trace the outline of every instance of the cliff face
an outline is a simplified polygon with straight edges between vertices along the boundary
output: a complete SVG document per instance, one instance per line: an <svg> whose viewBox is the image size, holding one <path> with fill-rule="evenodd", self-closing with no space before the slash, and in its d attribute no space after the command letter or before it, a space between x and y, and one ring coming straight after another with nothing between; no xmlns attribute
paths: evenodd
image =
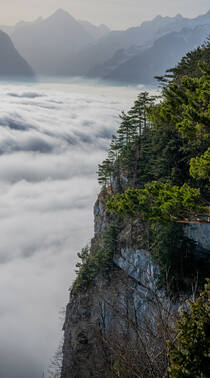
<svg viewBox="0 0 210 378"><path fill-rule="evenodd" d="M163 376L165 367L166 351L164 351L165 329L160 328L160 319L168 318L168 307L176 309L180 306L181 299L177 305L172 305L166 297L163 291L157 289L156 278L158 271L158 267L154 265L149 250L147 228L137 220L132 223L124 223L118 235L116 252L114 256L114 268L108 279L100 276L84 291L72 289L67 307L64 328L63 362L61 378L87 378L92 377L99 378L106 377L109 367L111 355L117 351L118 347L122 348L123 342L127 345L127 354L131 348L127 344L134 345L141 334L141 343L142 353L150 354L146 358L147 363L142 358L142 364L147 365L149 359L162 348L164 357L155 367L146 366L139 366L139 370L146 368L148 376ZM95 235L91 245L93 255L95 246L101 243L101 235L110 223L110 219L106 212L103 193L100 193L94 209L95 221ZM198 242L201 250L206 252L210 245L207 234L209 230L204 226L190 226L186 232ZM150 337L153 332L154 336Z"/></svg>
<svg viewBox="0 0 210 378"><path fill-rule="evenodd" d="M121 123L116 136L113 136L107 158L99 165L98 177L103 189L99 196L94 209L95 221L95 234L90 246L83 249L79 255L81 262L77 264L79 272L71 291L64 327L64 336L62 378L161 378L169 376L169 366L168 345L177 339L177 328L175 324L180 306L186 306L186 299L195 298L203 288L204 280L209 274L209 255L210 247L209 226L201 224L197 214L207 214L206 207L200 206L208 201L208 149L208 123L203 115L208 107L206 99L201 105L200 98L208 98L206 90L209 84L209 76L199 69L198 63L201 56L204 62L209 62L209 43L183 58L177 67L169 71L172 79L163 89L163 102L158 103L145 92L141 93L128 113L121 113ZM197 115L201 118L201 134L197 133ZM163 76L163 83L168 82L168 76ZM200 167L205 167L201 174Z"/></svg>
<svg viewBox="0 0 210 378"><path fill-rule="evenodd" d="M123 307L125 307L129 297L130 307L139 307L142 297L146 297L147 289L139 289L138 282L144 282L145 286L149 284L148 278L154 275L154 268L151 261L151 256L146 250L142 249L135 250L135 246L127 248L125 244L130 244L128 235L130 235L130 225L126 225L120 233L118 241L118 252L114 257L115 267L110 277L109 281L102 277L98 278L94 284L90 286L86 292L76 292L72 290L69 304L67 305L66 318L64 326L64 344L63 351L64 357L61 377L70 378L74 378L103 377L108 364L109 354L105 339L109 335L114 331L120 329L124 320ZM99 242L101 233L109 224L105 209L105 205L102 193L98 199L94 208L95 220L95 234L94 243Z"/></svg>

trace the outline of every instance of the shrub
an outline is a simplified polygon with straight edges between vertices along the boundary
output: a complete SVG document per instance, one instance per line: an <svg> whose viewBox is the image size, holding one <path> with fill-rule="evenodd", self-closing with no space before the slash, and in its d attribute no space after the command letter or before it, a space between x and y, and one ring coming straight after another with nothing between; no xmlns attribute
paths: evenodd
<svg viewBox="0 0 210 378"><path fill-rule="evenodd" d="M98 245L91 248L88 246L82 249L81 253L78 253L78 257L82 260L75 266L80 269L76 271L77 275L77 279L74 283L74 288L80 290L85 290L94 279L99 275L103 275L105 278L108 277L113 268L113 257L116 250L117 232L117 228L115 225L111 225L104 231L102 243L102 247Z"/></svg>
<svg viewBox="0 0 210 378"><path fill-rule="evenodd" d="M170 359L171 363L170 374L171 378L186 378L184 377L208 378L210 370L210 312L209 314L210 306L210 279L209 279L204 291L197 300L196 302L190 302L190 311L183 311L181 319L178 322L178 334L177 341L173 344L170 345Z"/></svg>

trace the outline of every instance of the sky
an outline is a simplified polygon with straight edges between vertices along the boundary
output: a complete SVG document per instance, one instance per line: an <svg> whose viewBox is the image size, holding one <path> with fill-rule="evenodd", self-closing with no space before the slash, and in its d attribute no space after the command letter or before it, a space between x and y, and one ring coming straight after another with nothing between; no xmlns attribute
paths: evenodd
<svg viewBox="0 0 210 378"><path fill-rule="evenodd" d="M137 96L138 89L101 87L75 84L48 84L20 85L1 85L0 90L1 101L0 106L0 238L0 290L1 294L0 309L0 378L41 378L57 348L62 335L62 321L59 314L68 302L68 290L75 276L75 266L77 254L90 240L93 234L93 206L99 191L97 180L97 165L103 160L112 135L120 120L118 116L122 109L127 110Z"/></svg>
<svg viewBox="0 0 210 378"><path fill-rule="evenodd" d="M210 6L209 0L136 0L50 0L1 0L0 11L0 25L11 25L21 20L27 21L31 21L40 16L47 17L57 9L62 8L68 11L73 16L78 19L83 19L91 22L95 24L99 24L103 23L108 25L112 29L125 29L131 26L140 25L143 21L151 19L160 14L163 16L174 16L179 13L186 17L192 18L205 13L209 10Z"/></svg>

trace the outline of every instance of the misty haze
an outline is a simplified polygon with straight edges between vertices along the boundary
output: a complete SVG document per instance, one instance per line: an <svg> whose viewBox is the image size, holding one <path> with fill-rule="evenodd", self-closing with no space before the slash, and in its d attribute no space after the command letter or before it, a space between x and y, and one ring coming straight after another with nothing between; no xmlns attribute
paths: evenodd
<svg viewBox="0 0 210 378"><path fill-rule="evenodd" d="M82 2L72 2L73 14L66 1L56 3L56 10L38 3L34 19L27 9L25 1L21 0L24 9L23 18L13 22L9 22L7 6L4 10L6 17L1 19L0 36L0 215L1 224L0 239L0 287L1 291L0 308L0 378L60 378L55 369L54 375L49 374L48 369L59 344L64 344L62 331L69 292L76 277L75 266L78 261L77 253L94 237L94 221L103 229L107 214L103 214L103 200L98 210L93 211L94 204L101 189L97 180L100 164L107 156L112 139L122 122L130 122L131 115L129 111L140 92L146 92L154 107L160 100L152 96L160 94L160 85L168 85L166 70L176 67L184 55L207 43L210 32L210 12L207 2L203 1L196 14L187 13L188 3L182 9L179 1L174 9L167 0L161 2L160 10L154 16L155 3L149 17L136 24L136 7L141 14L141 5L119 0L119 7L133 9L128 24L133 26L118 28L113 26L113 17L107 10L111 4L105 5L103 22L97 5L93 2L100 21L85 17ZM109 180L108 195L117 181L124 180L120 193L129 186L129 179L121 172L117 178L102 177L104 191ZM209 224L199 231L202 237L195 240L204 256L209 248ZM184 175L177 163L177 167L172 167L171 177L175 177L174 182ZM64 362L62 378L71 378L69 371ZM155 161L161 155L154 138ZM135 157L148 150L144 148L139 147L138 153L131 150ZM127 258L123 255L117 269L121 269ZM131 267L126 274L137 282ZM151 174L158 177L159 163ZM174 140L171 145L175 155L177 146ZM144 1L141 19L144 15L143 9L149 7ZM87 378L81 372L76 378ZM71 331L64 327L64 336ZM121 20L119 11L119 23L125 22L125 17ZM144 171L142 166L134 176ZM166 4L170 16L165 15ZM206 188L206 180L201 189ZM137 257L138 263L143 257ZM105 378L98 375L94 378ZM24 18L28 11L28 19Z"/></svg>
<svg viewBox="0 0 210 378"><path fill-rule="evenodd" d="M119 114L122 109L127 110L138 93L137 89L109 87L87 82L59 84L55 83L31 84L1 84L0 146L1 160L0 170L1 192L0 202L1 212L0 282L1 290L1 319L0 376L6 378L34 378L42 376L42 371L46 370L61 338L62 321L59 314L67 301L68 290L75 275L76 254L90 238L92 234L93 216L92 208L98 191L97 178L97 164L104 158L109 141L119 124Z"/></svg>

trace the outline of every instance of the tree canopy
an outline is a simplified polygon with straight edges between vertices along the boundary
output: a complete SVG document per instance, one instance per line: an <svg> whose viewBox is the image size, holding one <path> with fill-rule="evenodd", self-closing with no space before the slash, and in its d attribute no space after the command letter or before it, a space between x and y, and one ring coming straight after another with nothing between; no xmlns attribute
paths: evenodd
<svg viewBox="0 0 210 378"><path fill-rule="evenodd" d="M200 282L204 280L202 263L193 258L196 245L186 237L185 229L181 224L199 223L210 224L209 214L210 148L210 41L186 55L175 68L168 70L165 76L161 78L162 87L161 96L155 98L146 92L140 93L134 104L127 113L123 112L120 117L121 123L117 134L113 137L108 156L99 168L99 181L105 190L107 203L107 210L112 214L120 215L120 219L132 223L136 219L146 225L150 232L149 242L151 252L160 269L159 277L165 288L166 274L172 282L174 277L179 284L175 286L175 290L185 286L186 278L192 277L198 273Z"/></svg>
<svg viewBox="0 0 210 378"><path fill-rule="evenodd" d="M107 207L110 211L125 216L136 217L140 217L143 219L153 223L158 222L158 223L171 221L180 222L190 222L189 217L195 221L199 218L199 214L202 213L207 215L208 207L201 206L200 189L192 188L185 184L181 187L171 185L167 183L163 183L155 180L154 182L147 184L144 189L137 189L131 188L126 190L124 194L118 194L108 200Z"/></svg>
<svg viewBox="0 0 210 378"><path fill-rule="evenodd" d="M161 101L155 103L155 98L146 92L141 93L128 114L122 113L121 118L122 122L110 150L109 155L100 168L105 175L99 174L99 181L106 184L108 179L110 185L113 177L116 173L116 166L120 166L132 187L124 193L118 194L108 202L108 207L112 212L116 211L122 215L139 216L151 222L175 221L208 223L210 164L210 73L209 62L205 62L204 56L210 54L209 42L195 52L190 54L178 65L177 69L171 70L171 79L163 88ZM190 61L195 75L190 74ZM201 60L197 59L202 56Z"/></svg>

